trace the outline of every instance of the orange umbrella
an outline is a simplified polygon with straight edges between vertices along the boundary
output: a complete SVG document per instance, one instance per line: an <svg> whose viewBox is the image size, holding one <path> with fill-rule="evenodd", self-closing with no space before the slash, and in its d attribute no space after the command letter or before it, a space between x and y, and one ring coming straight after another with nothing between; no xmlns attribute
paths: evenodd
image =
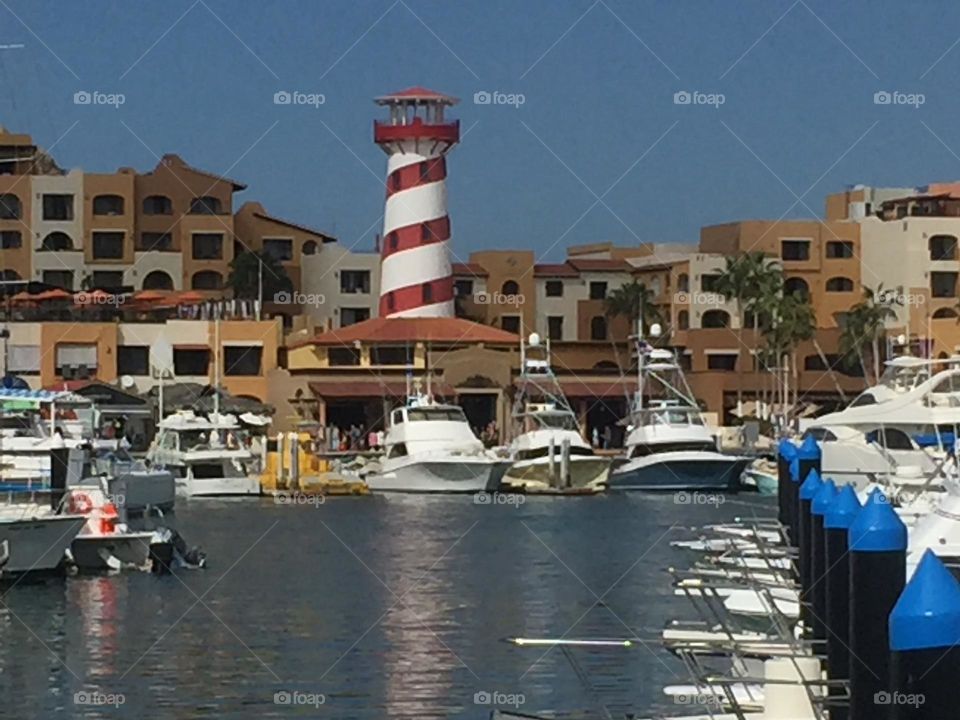
<svg viewBox="0 0 960 720"><path fill-rule="evenodd" d="M177 297L177 304L182 305L198 304L205 301L205 297L195 292L189 291L181 294Z"/></svg>
<svg viewBox="0 0 960 720"><path fill-rule="evenodd" d="M112 298L110 294L100 289L89 292L81 291L74 296L74 303L80 305L104 304Z"/></svg>
<svg viewBox="0 0 960 720"><path fill-rule="evenodd" d="M53 300L60 300L71 299L72 295L68 292L58 288L42 291L32 298L38 301Z"/></svg>
<svg viewBox="0 0 960 720"><path fill-rule="evenodd" d="M36 298L25 291L20 291L22 292L17 293L10 298L10 301L14 303L32 303Z"/></svg>
<svg viewBox="0 0 960 720"><path fill-rule="evenodd" d="M153 290L144 290L134 294L134 300L140 302L155 302L167 299L170 293Z"/></svg>

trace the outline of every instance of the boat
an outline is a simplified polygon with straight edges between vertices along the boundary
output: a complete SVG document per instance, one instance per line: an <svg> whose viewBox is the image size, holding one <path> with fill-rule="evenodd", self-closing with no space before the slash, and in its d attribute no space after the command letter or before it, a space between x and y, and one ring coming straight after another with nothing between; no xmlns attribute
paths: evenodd
<svg viewBox="0 0 960 720"><path fill-rule="evenodd" d="M104 489L83 487L70 489L65 496L68 513L85 516L86 520L80 532L71 543L69 557L80 571L99 571L118 570L126 568L148 569L151 552L151 546L154 536L154 532L130 532L125 523L119 522L119 512Z"/></svg>
<svg viewBox="0 0 960 720"><path fill-rule="evenodd" d="M501 480L501 487L523 491L557 489L604 489L610 472L611 459L595 455L592 447L585 441L575 413L569 404L551 367L549 339L543 344L537 332L529 336L529 346L521 339L521 374L512 413L514 435L506 450L510 463Z"/></svg>
<svg viewBox="0 0 960 720"><path fill-rule="evenodd" d="M5 577L18 577L28 574L54 573L63 567L67 551L87 520L83 515L57 514L48 506L32 503L19 504L8 504L0 506L0 545L7 545L8 557L3 571Z"/></svg>
<svg viewBox="0 0 960 720"><path fill-rule="evenodd" d="M776 496L778 489L778 477L776 463L764 458L759 458L746 467L740 479L740 483L743 488L753 490L764 496Z"/></svg>
<svg viewBox="0 0 960 720"><path fill-rule="evenodd" d="M625 462L610 472L609 487L613 490L715 490L720 491L737 489L741 474L752 458L722 454L718 449L717 441L706 425L673 352L666 349L654 349L641 341L638 345L638 389L628 423ZM646 388L652 397L648 402L644 396Z"/></svg>
<svg viewBox="0 0 960 720"><path fill-rule="evenodd" d="M127 515L136 516L147 514L153 510L168 512L174 509L176 497L176 480L173 472L162 467L152 466L141 459L134 458L123 449L107 453L102 453L92 459L87 471L98 477L106 479L108 494L117 501L121 500Z"/></svg>
<svg viewBox="0 0 960 720"><path fill-rule="evenodd" d="M160 421L157 435L147 453L147 460L151 467L169 470L174 475L177 494L187 497L253 496L260 494L260 459L246 445L246 434L234 415L214 413L209 417L200 416L189 410L181 410L167 416Z"/></svg>
<svg viewBox="0 0 960 720"><path fill-rule="evenodd" d="M475 493L495 490L494 471L498 459L486 450L471 428L460 406L437 403L427 390L427 394L410 394L404 406L394 409L389 416L389 425L385 438L385 451L381 460L370 463L361 477L373 492L452 493Z"/></svg>

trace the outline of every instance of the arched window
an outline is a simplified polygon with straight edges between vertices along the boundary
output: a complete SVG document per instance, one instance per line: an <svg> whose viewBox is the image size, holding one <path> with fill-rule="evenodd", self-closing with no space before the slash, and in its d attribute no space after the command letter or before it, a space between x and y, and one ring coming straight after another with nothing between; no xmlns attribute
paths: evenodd
<svg viewBox="0 0 960 720"><path fill-rule="evenodd" d="M686 273L682 273L678 276L677 287L679 292L689 292L689 277Z"/></svg>
<svg viewBox="0 0 960 720"><path fill-rule="evenodd" d="M192 284L191 286L193 290L218 290L222 288L222 276L219 272L213 271L201 271L194 274L192 278Z"/></svg>
<svg viewBox="0 0 960 720"><path fill-rule="evenodd" d="M308 240L303 244L302 251L302 255L312 255L316 254L318 246L317 242L312 240Z"/></svg>
<svg viewBox="0 0 960 720"><path fill-rule="evenodd" d="M22 279L20 275L16 271L7 269L0 271L0 280L9 281L17 281Z"/></svg>
<svg viewBox="0 0 960 720"><path fill-rule="evenodd" d="M174 290L173 281L169 274L160 270L156 270L147 274L144 278L142 284L142 289L147 290Z"/></svg>
<svg viewBox="0 0 960 720"><path fill-rule="evenodd" d="M957 312L950 308L940 308L933 313L932 318L935 319L956 318L958 317Z"/></svg>
<svg viewBox="0 0 960 720"><path fill-rule="evenodd" d="M803 298L809 298L809 287L806 281L798 277L793 277L787 279L784 283L784 290L787 295L796 294Z"/></svg>
<svg viewBox="0 0 960 720"><path fill-rule="evenodd" d="M850 292L854 290L854 284L851 279L844 277L835 277L829 279L826 283L826 292Z"/></svg>
<svg viewBox="0 0 960 720"><path fill-rule="evenodd" d="M677 325L679 330L685 330L689 329L689 312L686 310L680 310L677 316Z"/></svg>
<svg viewBox="0 0 960 720"><path fill-rule="evenodd" d="M70 237L65 233L57 231L49 234L44 238L41 247L41 251L68 251L74 249L73 243Z"/></svg>
<svg viewBox="0 0 960 720"><path fill-rule="evenodd" d="M727 328L730 324L730 314L720 309L715 309L704 312L701 321L702 328Z"/></svg>
<svg viewBox="0 0 960 720"><path fill-rule="evenodd" d="M596 316L591 319L591 340L607 340L607 319L603 316Z"/></svg>
<svg viewBox="0 0 960 720"><path fill-rule="evenodd" d="M161 195L152 195L145 198L142 203L143 213L146 215L170 215L173 211L172 202L169 197Z"/></svg>
<svg viewBox="0 0 960 720"><path fill-rule="evenodd" d="M509 280L504 282L501 288L502 295L511 295L515 296L519 294L519 287L517 283L513 280Z"/></svg>
<svg viewBox="0 0 960 720"><path fill-rule="evenodd" d="M191 202L189 214L210 215L222 214L222 205L220 199L212 196L195 197Z"/></svg>
<svg viewBox="0 0 960 720"><path fill-rule="evenodd" d="M93 214L99 216L109 216L122 215L124 212L124 200L121 196L115 195L99 195L93 198Z"/></svg>
<svg viewBox="0 0 960 720"><path fill-rule="evenodd" d="M0 219L9 220L21 219L22 213L22 205L19 197L13 194L0 194Z"/></svg>

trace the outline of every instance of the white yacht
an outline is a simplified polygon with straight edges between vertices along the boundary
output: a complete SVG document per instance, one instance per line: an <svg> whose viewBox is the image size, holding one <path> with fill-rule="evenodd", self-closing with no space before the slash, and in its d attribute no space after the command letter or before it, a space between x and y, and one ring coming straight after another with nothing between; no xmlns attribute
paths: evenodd
<svg viewBox="0 0 960 720"><path fill-rule="evenodd" d="M664 349L652 349L641 342L638 358L639 385L633 409L630 417L626 445L626 461L610 473L609 488L615 490L662 490L735 489L750 458L725 455L719 452L716 439L705 424L680 367L671 351ZM644 400L645 389L654 397L648 403Z"/></svg>
<svg viewBox="0 0 960 720"><path fill-rule="evenodd" d="M605 488L612 460L597 455L584 439L575 414L568 402L551 368L549 341L542 345L539 335L532 333L527 347L521 338L521 369L520 383L513 409L513 438L507 448L510 463L501 480L502 485L513 489L538 490L553 488L583 488L599 490Z"/></svg>
<svg viewBox="0 0 960 720"><path fill-rule="evenodd" d="M199 416L191 411L183 410L167 416L159 424L158 433L146 455L152 466L170 470L174 475L178 494L188 497L260 495L261 460L246 445L246 438L243 428L234 416L215 413L208 417Z"/></svg>
<svg viewBox="0 0 960 720"><path fill-rule="evenodd" d="M380 462L371 464L363 478L371 490L380 492L446 493L465 492L474 493L490 490L497 459L484 449L483 445L473 432L461 408L455 405L437 404L430 396L416 395L408 398L406 405L391 411L385 439L385 453Z"/></svg>

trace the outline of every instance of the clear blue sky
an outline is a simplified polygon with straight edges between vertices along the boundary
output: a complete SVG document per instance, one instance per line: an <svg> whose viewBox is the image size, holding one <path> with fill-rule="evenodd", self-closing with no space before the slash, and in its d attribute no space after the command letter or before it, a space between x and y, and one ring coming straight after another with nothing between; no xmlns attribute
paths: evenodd
<svg viewBox="0 0 960 720"><path fill-rule="evenodd" d="M79 120L52 151L62 166L107 173L123 165L149 170L163 153L176 152L195 165L239 179L250 185L236 200L258 199L274 214L329 230L345 244L370 249L382 209L384 156L372 142L373 96L418 83L462 98L455 112L466 136L449 161L449 189L455 253L498 247L530 247L549 259L561 258L565 245L589 242L696 242L701 225L753 218L804 217L822 213L823 196L848 184L907 185L960 178L960 96L955 89L960 57L960 7L957 2L795 2L790 1L646 2L574 0L368 0L169 0L164 2L0 0L0 43L24 43L25 50L0 50L0 123L49 147ZM324 94L322 108L277 106L272 99L278 89ZM74 105L77 89L126 95L121 108ZM674 105L673 94L682 90L724 94L722 107ZM521 108L473 104L475 91L523 93ZM875 91L923 93L922 107L875 105Z"/></svg>

